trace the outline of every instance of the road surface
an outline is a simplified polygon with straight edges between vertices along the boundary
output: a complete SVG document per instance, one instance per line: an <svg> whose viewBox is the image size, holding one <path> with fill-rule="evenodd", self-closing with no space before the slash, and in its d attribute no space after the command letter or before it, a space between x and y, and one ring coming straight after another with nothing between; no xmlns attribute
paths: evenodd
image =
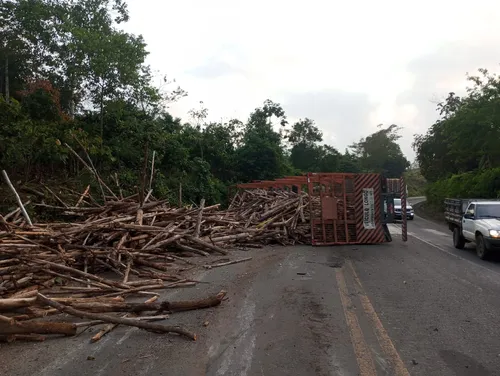
<svg viewBox="0 0 500 376"><path fill-rule="evenodd" d="M177 290L164 296L172 299L202 297L226 289L230 298L217 308L170 315L169 323L182 323L199 333L199 341L192 342L173 335L169 336L120 327L96 344L89 343L90 333L85 333L75 338L50 339L43 343L24 343L0 344L0 374L22 376L97 375L243 375L363 375L481 376L500 375L500 264L496 261L479 261L472 249L458 250L453 248L450 233L446 227L418 218L408 223L409 237L407 244L401 241L398 225L390 226L394 234L392 243L374 246L312 247L302 246L237 252L235 256L253 256L251 261L202 272L197 278L207 282L194 288Z"/></svg>

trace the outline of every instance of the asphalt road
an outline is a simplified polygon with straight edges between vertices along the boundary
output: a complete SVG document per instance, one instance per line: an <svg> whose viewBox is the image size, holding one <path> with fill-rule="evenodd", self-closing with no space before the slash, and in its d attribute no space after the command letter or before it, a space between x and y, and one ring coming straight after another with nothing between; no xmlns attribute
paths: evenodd
<svg viewBox="0 0 500 376"><path fill-rule="evenodd" d="M333 247L280 247L236 253L233 258L252 256L252 261L200 272L198 276L204 283L192 288L169 292L163 298L182 299L201 297L226 289L230 298L215 308L171 315L167 323L182 323L198 333L199 341L193 342L178 337L119 327L98 343L89 343L90 333L85 333L75 338L59 338L40 343L24 343L0 344L0 375L138 375L359 375L363 376L382 375L474 375L500 375L500 262L479 260L472 249L457 250L452 247L451 234L445 226L417 218L408 223L409 239L405 244L400 240L398 225L392 225L393 242L385 245Z"/></svg>

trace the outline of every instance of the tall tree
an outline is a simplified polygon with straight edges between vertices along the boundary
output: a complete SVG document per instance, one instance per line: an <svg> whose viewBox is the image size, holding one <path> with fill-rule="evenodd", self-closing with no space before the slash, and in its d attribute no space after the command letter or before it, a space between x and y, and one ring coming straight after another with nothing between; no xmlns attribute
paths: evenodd
<svg viewBox="0 0 500 376"><path fill-rule="evenodd" d="M284 137L284 133L282 130L288 125L285 113L281 105L266 99L262 108L257 108L250 116L245 128L241 146L238 150L236 156L239 169L240 179L244 181L273 179L282 175L289 170L286 160L283 147ZM277 133L273 126L273 120L278 122L280 129Z"/></svg>
<svg viewBox="0 0 500 376"><path fill-rule="evenodd" d="M379 125L380 130L359 141L350 146L354 153L359 159L360 166L363 170L377 172L381 173L389 177L400 177L410 164L403 154L397 141L400 137L399 132L401 128L394 124L386 128L382 128L382 125Z"/></svg>
<svg viewBox="0 0 500 376"><path fill-rule="evenodd" d="M303 120L300 120L294 124L288 136L288 140L291 145L290 159L293 166L302 171L308 171L315 172L319 170L325 150L317 144L323 140L322 133L311 119L307 118Z"/></svg>

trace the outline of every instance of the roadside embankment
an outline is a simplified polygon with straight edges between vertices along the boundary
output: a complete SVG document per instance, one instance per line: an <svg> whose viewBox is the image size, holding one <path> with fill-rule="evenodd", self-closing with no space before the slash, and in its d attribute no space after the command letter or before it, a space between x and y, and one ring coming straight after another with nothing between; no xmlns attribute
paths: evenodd
<svg viewBox="0 0 500 376"><path fill-rule="evenodd" d="M435 207L426 201L422 201L415 204L413 206L414 211L416 215L425 219L440 223L444 223L444 214L440 209Z"/></svg>

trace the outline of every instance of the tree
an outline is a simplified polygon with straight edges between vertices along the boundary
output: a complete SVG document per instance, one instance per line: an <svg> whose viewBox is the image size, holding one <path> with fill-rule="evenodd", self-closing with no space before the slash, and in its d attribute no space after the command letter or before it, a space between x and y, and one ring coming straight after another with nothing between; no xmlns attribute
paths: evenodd
<svg viewBox="0 0 500 376"><path fill-rule="evenodd" d="M399 132L401 128L394 124L384 129L381 129L356 143L350 146L354 153L359 159L360 166L365 171L369 171L381 173L388 177L400 177L410 164L403 154L400 147L396 142L400 137ZM379 129L383 126L379 124Z"/></svg>
<svg viewBox="0 0 500 376"><path fill-rule="evenodd" d="M300 120L294 124L291 131L288 136L288 140L291 145L290 159L293 166L294 167L302 171L316 172L321 170L321 163L326 151L316 143L322 142L322 133L312 120L307 118L303 120Z"/></svg>
<svg viewBox="0 0 500 376"><path fill-rule="evenodd" d="M267 180L276 178L285 174L291 167L287 164L282 143L284 142L284 131L276 132L273 128L273 119L277 119L281 130L285 128L287 124L286 116L284 111L280 105L269 100L266 100L262 108L258 108L251 114L245 127L241 147L237 149L236 160L239 167L239 179L243 181L262 180Z"/></svg>
<svg viewBox="0 0 500 376"><path fill-rule="evenodd" d="M497 145L500 134L500 115L497 110L500 104L500 77L480 68L478 76L468 76L468 80L473 84L467 90L467 95L461 98L452 93L442 102L437 105L441 118L433 124L425 135L416 135L413 145L423 176L430 181L435 181L449 177L454 174L463 173L469 171L500 166L500 150Z"/></svg>
<svg viewBox="0 0 500 376"><path fill-rule="evenodd" d="M342 154L333 146L323 143L322 133L311 119L304 118L289 127L286 115L281 105L268 99L251 113L245 122L235 119L225 122L207 122L208 110L200 101L200 108L190 111L191 119L186 123L168 113L169 104L188 94L178 86L170 87L175 81L153 71L145 62L147 47L142 36L124 32L121 26L129 17L125 3L121 0L4 0L0 5L0 162L13 178L28 181L32 179L64 181L64 185L84 185L73 188L80 190L95 182L76 157L63 146L67 143L84 158L90 157L102 178L112 185L119 185L125 196L138 192L145 162L150 166L153 152L155 156L153 188L156 198L166 198L172 203L178 202L181 186L183 203L197 203L204 197L208 204L226 201L227 186L240 182L273 179L302 172L356 172L374 169L397 170L396 155L399 150L390 131L384 136L371 135L359 145L359 155L347 152ZM378 164L373 162L376 145L391 151L391 158Z"/></svg>
<svg viewBox="0 0 500 376"><path fill-rule="evenodd" d="M20 84L34 69L33 65L29 64L32 54L27 36L29 31L22 28L21 17L23 13L19 4L13 1L5 1L0 4L0 92L8 103L10 101L11 93L21 88Z"/></svg>

